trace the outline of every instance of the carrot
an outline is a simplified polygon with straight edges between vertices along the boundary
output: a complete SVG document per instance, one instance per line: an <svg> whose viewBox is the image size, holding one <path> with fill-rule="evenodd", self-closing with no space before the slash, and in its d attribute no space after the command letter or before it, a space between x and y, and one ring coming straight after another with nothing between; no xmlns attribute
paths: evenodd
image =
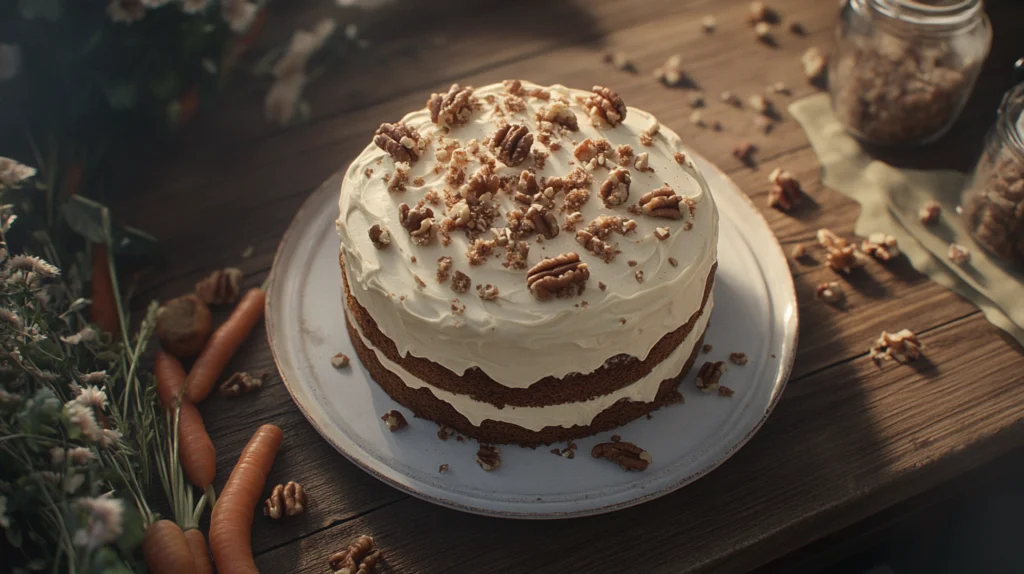
<svg viewBox="0 0 1024 574"><path fill-rule="evenodd" d="M183 532L195 562L195 570L196 574L213 574L213 568L205 538L200 530L196 529L190 529Z"/></svg>
<svg viewBox="0 0 1024 574"><path fill-rule="evenodd" d="M195 561L185 536L179 526L172 521L164 519L151 524L146 530L142 544L143 555L150 574L187 574L196 572Z"/></svg>
<svg viewBox="0 0 1024 574"><path fill-rule="evenodd" d="M93 243L92 262L91 293L92 302L89 312L89 322L96 324L104 332L116 335L120 329L120 323L114 291L114 286L110 274L108 262L108 246L102 243Z"/></svg>
<svg viewBox="0 0 1024 574"><path fill-rule="evenodd" d="M190 402L197 404L203 401L210 393L231 359L244 342L264 313L265 291L261 288L254 288L249 290L235 308L231 315L210 337L188 375L186 387L186 393Z"/></svg>
<svg viewBox="0 0 1024 574"><path fill-rule="evenodd" d="M263 491L268 476L282 440L282 432L278 427L268 424L260 427L254 434L242 452L224 487L211 515L209 540L215 563L220 574L259 574L252 555L251 546L251 532L255 511Z"/></svg>
<svg viewBox="0 0 1024 574"><path fill-rule="evenodd" d="M157 379L157 390L162 405L169 409L178 404L179 408L178 433L178 454L186 477L196 486L202 489L209 489L213 482L216 470L216 452L198 409L182 395L186 378L185 371L178 359L160 349L155 357L154 369Z"/></svg>

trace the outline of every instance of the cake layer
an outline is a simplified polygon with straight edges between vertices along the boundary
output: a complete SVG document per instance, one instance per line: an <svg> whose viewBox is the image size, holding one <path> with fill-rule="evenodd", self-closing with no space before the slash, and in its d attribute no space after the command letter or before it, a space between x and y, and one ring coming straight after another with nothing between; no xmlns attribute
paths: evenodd
<svg viewBox="0 0 1024 574"><path fill-rule="evenodd" d="M400 377L383 366L374 352L365 344L356 327L346 320L351 340L362 363L377 383L395 400L412 411L415 415L452 428L461 434L478 440L483 443L514 444L533 446L581 438L618 427L667 405L682 402L682 396L677 390L683 376L692 368L703 342L703 332L697 339L689 356L677 374L661 382L652 401L643 402L620 400L596 415L589 424L566 427L559 425L546 426L538 430L530 430L516 424L486 419L476 426L449 403L438 399L429 388L413 388L405 384Z"/></svg>
<svg viewBox="0 0 1024 574"><path fill-rule="evenodd" d="M691 337L700 321L706 322L714 304L710 301L714 280L715 265L705 281L700 307L684 324L663 337L644 360L619 354L607 359L602 367L590 373L572 373L561 378L546 377L525 388L506 387L491 379L479 369L470 369L459 375L428 359L411 355L401 356L393 341L380 331L374 318L351 296L343 264L342 279L345 290L349 320L357 324L362 335L381 357L381 361L397 364L417 378L428 381L438 390L457 395L464 395L476 401L486 403L498 408L507 406L534 407L584 401L607 395L629 386L647 376Z"/></svg>
<svg viewBox="0 0 1024 574"><path fill-rule="evenodd" d="M366 349L373 353L380 366L395 375L409 389L427 389L434 398L449 405L476 428L486 421L512 424L530 431L541 431L547 427L584 427L590 425L597 416L620 401L647 403L654 402L663 382L681 373L703 337L710 314L701 314L689 334L681 344L643 378L617 391L589 400L537 407L521 407L507 406L503 408L475 400L469 396L447 392L410 373L400 365L392 361L368 339L358 326L347 316L348 323Z"/></svg>
<svg viewBox="0 0 1024 574"><path fill-rule="evenodd" d="M629 107L624 121L615 127L594 127L582 101L593 94L556 85L546 89L524 82L517 88L494 84L474 91L476 106L467 124L449 128L433 124L428 109L406 115L401 122L415 130L424 146L408 170L372 143L352 164L342 185L338 226L350 294L373 321L381 334L392 341L398 357L425 357L453 374L471 377L477 369L492 382L510 389L532 389L540 381L594 373L614 354L646 360L666 337L688 323L700 310L716 264L718 215L706 183L684 151L678 137L645 112ZM498 215L486 225L500 233L511 225L511 214L528 208L515 200L509 183L528 171L541 183L579 171L579 195L590 199L566 209L566 189L557 191L552 211L562 231L551 238L529 233L525 265L502 265L503 247L493 247L493 253L473 261L474 242L491 239L490 228L452 231L448 245L438 237L426 244L401 226L400 204L430 208L438 225L454 218L458 202L470 195L465 184L486 165L505 186L488 199ZM527 283L527 270L546 257L575 252L590 271L585 289L579 296L539 301ZM501 122L520 123L533 133L532 154L516 168L495 160L484 141L493 137ZM603 241L620 252L612 258L598 256L583 245L575 232L608 215L632 221L630 231L606 236ZM644 194L667 185L690 206L668 219L626 210ZM599 192L617 162L632 180L627 201L605 206ZM574 147L587 139L607 143L607 165L581 169L585 158L573 154ZM451 278L434 279L440 257L451 257L453 272L465 273L474 288L456 293ZM539 120L557 104L576 118L577 132ZM378 250L368 233L375 224L390 231L390 244ZM490 286L497 297L479 297L476 287ZM644 153L643 161L630 161Z"/></svg>

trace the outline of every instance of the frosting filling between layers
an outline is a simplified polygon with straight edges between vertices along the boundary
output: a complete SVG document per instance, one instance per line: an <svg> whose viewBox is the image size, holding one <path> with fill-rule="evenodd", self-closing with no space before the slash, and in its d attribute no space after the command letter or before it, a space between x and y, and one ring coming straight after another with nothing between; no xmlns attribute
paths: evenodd
<svg viewBox="0 0 1024 574"><path fill-rule="evenodd" d="M372 351L383 366L396 375L408 386L415 389L426 388L438 399L447 403L464 416L475 426L479 426L485 420L510 423L532 431L539 431L546 427L553 426L569 427L590 425L596 416L622 399L639 402L653 402L662 382L675 376L681 371L707 327L713 304L712 294L693 328L679 346L647 376L622 389L587 401L539 407L522 407L508 406L501 408L475 400L468 396L455 394L439 389L420 379L389 359L367 339L358 323L353 320L346 308L346 315L365 346Z"/></svg>

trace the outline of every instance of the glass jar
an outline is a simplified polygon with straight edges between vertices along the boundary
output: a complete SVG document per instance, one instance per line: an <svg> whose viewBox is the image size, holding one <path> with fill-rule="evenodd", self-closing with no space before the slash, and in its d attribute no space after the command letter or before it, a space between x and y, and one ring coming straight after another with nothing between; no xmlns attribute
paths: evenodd
<svg viewBox="0 0 1024 574"><path fill-rule="evenodd" d="M849 0L842 9L829 79L833 108L838 119L852 135L868 143L893 146L916 146L936 140L951 127L969 97L991 44L992 32L980 0Z"/></svg>
<svg viewBox="0 0 1024 574"><path fill-rule="evenodd" d="M963 214L966 226L977 242L994 254L1018 267L1024 268L1024 82L1007 92L1000 107L996 124L988 136L988 142L975 170L974 177L962 197Z"/></svg>

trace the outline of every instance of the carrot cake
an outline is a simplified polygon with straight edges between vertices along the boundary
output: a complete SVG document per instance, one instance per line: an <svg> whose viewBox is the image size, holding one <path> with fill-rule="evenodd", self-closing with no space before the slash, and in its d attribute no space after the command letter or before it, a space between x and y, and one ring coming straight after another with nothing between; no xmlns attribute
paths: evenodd
<svg viewBox="0 0 1024 574"><path fill-rule="evenodd" d="M417 415L484 442L533 445L567 440L614 428L682 398L676 387L699 353L713 304L712 290L717 264L718 213L707 183L683 149L679 137L646 112L628 107L613 90L598 86L588 91L511 80L477 89L456 85L429 98L425 107L393 123L382 123L370 143L350 165L340 191L340 259L348 330L362 364L389 395Z"/></svg>

